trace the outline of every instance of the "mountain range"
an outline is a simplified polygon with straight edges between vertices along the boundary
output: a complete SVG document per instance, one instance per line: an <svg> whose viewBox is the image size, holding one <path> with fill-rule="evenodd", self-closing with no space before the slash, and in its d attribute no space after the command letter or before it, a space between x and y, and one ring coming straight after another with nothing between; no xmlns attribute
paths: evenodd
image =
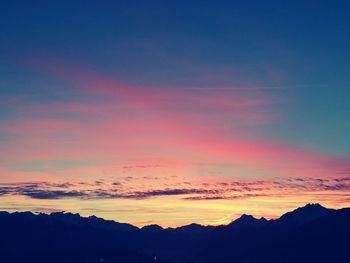
<svg viewBox="0 0 350 263"><path fill-rule="evenodd" d="M29 212L0 212L0 262L23 262L27 263L54 262L115 262L146 263L150 262L177 263L209 263L223 262L254 263L277 262L281 263L298 262L350 262L350 257L348 250L350 243L350 208L337 209L330 209L317 204L309 204L289 212L274 220L268 220L264 218L257 219L250 215L244 215L227 225L215 226L205 226L197 224L192 224L175 228L163 228L157 225L151 225L139 228L132 225L99 218L95 216L87 217L82 217L78 214L60 212L48 214L36 214Z"/></svg>

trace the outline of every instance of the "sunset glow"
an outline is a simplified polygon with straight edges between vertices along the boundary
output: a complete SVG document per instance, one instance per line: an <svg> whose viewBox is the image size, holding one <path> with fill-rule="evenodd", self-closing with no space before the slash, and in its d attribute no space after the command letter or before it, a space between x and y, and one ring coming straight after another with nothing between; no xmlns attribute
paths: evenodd
<svg viewBox="0 0 350 263"><path fill-rule="evenodd" d="M52 21L29 32L31 36L15 36L16 41L26 42L25 47L8 41L0 42L2 53L0 92L0 210L44 212L67 211L84 215L93 215L141 226L152 224L176 226L192 223L216 225L229 223L243 213L272 218L306 203L315 202L334 208L348 206L350 202L350 165L349 114L350 110L348 78L329 73L325 61L335 67L346 67L349 62L337 57L345 50L320 41L319 50L313 51L311 47L298 48L298 39L285 38L277 28L272 35L270 21L266 21L261 33L250 39L250 34L258 33L248 25L239 23L244 14L231 18L224 9L217 10L211 24L203 17L201 21L218 28L213 31L207 24L207 32L192 15L171 18L169 10L159 8L159 18L152 17L145 26L146 33L140 29L138 23L149 16L146 7L127 17L116 7L115 13L89 26L74 20L72 27L62 26L59 11L48 10L43 16L52 16ZM11 36L11 29L16 28L17 32L27 32L25 20L15 21L8 15L0 19L9 23L6 33ZM246 30L248 43L257 45L257 49L241 46L241 39L235 39L235 31ZM28 6L24 17L36 14L39 10ZM299 34L313 34L315 39L325 37L307 29ZM332 58L322 55L327 49L332 50ZM70 36L68 42L61 40L60 34ZM48 39L45 43L40 36L44 31ZM342 39L344 34L334 34L333 38ZM76 17L67 11L67 19ZM174 29L183 27L182 35ZM187 50L183 45L183 41L189 41ZM169 32L163 27L164 23L171 28ZM286 23L286 27L290 30L294 27ZM91 45L84 42L91 38ZM306 14L301 20L309 20ZM107 30L111 37L103 35ZM336 72L342 76L341 68Z"/></svg>

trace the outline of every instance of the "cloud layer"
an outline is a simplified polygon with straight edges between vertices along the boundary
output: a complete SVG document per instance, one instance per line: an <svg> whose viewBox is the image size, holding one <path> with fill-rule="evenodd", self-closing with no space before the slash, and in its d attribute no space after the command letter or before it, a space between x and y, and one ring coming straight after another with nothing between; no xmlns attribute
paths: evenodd
<svg viewBox="0 0 350 263"><path fill-rule="evenodd" d="M83 182L73 183L63 182L59 183L37 182L6 184L0 185L0 195L25 196L35 199L62 199L66 198L85 199L143 199L154 198L164 196L178 196L184 200L224 200L245 199L253 197L264 197L292 196L300 194L324 193L341 194L350 190L350 177L336 178L290 178L277 178L273 180L251 180L231 181L210 183L193 184L186 182L179 183L171 186L164 186L160 188L151 187L152 183L157 179L148 179L151 181L148 187L143 189L132 187L131 183L125 185L121 183L102 181L97 181L89 183Z"/></svg>

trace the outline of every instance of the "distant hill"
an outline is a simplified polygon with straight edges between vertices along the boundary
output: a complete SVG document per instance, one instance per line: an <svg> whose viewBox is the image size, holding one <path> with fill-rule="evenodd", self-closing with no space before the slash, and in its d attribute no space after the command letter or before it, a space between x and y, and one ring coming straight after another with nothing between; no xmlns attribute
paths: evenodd
<svg viewBox="0 0 350 263"><path fill-rule="evenodd" d="M14 213L0 212L0 262L23 262L28 263L55 262L127 262L131 263L166 262L180 263L253 262L263 263L280 262L286 263L293 262L349 262L348 250L350 231L350 208L336 210L326 208L318 204L310 204L289 212L274 220L258 219L250 215L243 215L226 226L205 226L193 224L176 228L163 228L157 225L146 226L140 229L129 224L119 223L95 217L82 217L78 214L64 213L40 214L34 214L30 212L18 212Z"/></svg>

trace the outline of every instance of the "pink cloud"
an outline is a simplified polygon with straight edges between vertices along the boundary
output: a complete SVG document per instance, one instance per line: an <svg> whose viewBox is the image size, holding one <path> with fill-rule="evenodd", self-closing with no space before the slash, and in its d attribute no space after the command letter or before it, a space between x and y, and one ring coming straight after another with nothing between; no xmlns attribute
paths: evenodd
<svg viewBox="0 0 350 263"><path fill-rule="evenodd" d="M220 91L212 90L201 91L197 90L155 89L127 85L92 72L64 67L47 63L35 63L35 65L45 72L49 72L76 85L76 91L89 98L98 97L102 98L93 102L83 100L58 103L41 103L37 105L28 105L27 114L9 123L0 125L1 130L13 134L16 138L5 143L7 147L7 151L0 151L0 156L10 163L15 163L19 161L64 159L80 160L89 159L108 167L113 162L126 163L131 159L161 158L175 162L190 163L203 162L218 163L251 169L263 170L273 175L286 176L309 176L336 175L338 171L350 172L350 159L324 155L292 145L259 137L244 126L248 124L252 127L263 124L267 124L278 118L269 106L277 101L269 98L260 91L247 92L238 90ZM196 169L178 169L177 172L196 174ZM60 113L69 114L63 118Z"/></svg>

